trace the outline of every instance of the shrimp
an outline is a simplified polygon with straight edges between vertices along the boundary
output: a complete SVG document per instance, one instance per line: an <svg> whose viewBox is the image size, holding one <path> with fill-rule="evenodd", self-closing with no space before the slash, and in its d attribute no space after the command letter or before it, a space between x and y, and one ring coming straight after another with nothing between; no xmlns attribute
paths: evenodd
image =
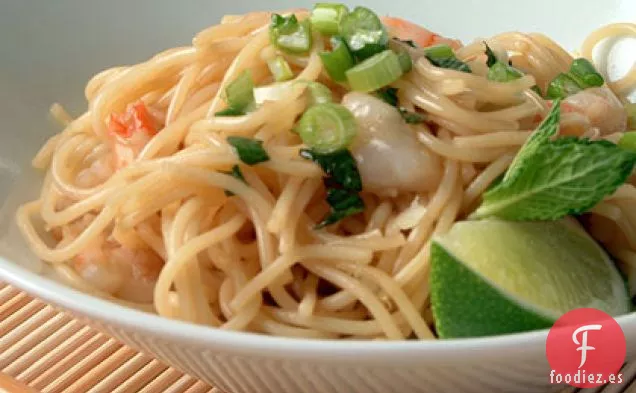
<svg viewBox="0 0 636 393"><path fill-rule="evenodd" d="M111 114L108 126L109 134L109 141L113 154L113 168L120 169L132 163L144 147L157 132L157 119L152 116L146 106L141 100L128 106L124 114Z"/></svg>
<svg viewBox="0 0 636 393"><path fill-rule="evenodd" d="M164 263L160 256L150 249L142 247L133 248L125 246L114 241L112 236L102 233L97 236L76 256L71 261L71 265L78 274L87 282L102 291L122 299L142 303L152 302L154 286ZM62 246L77 238L92 222L96 218L96 213L88 213L69 224L61 227L62 238L58 244Z"/></svg>
<svg viewBox="0 0 636 393"><path fill-rule="evenodd" d="M564 113L569 113L573 112L583 115L589 122L591 127L597 128L601 135L608 135L617 132L624 132L627 126L627 113L624 106L614 93L607 87L603 87L586 89L568 97L563 102L563 109Z"/></svg>
<svg viewBox="0 0 636 393"><path fill-rule="evenodd" d="M155 283L163 265L161 258L149 249L131 249L107 240L98 239L92 246L87 248L74 258L73 263L74 268L82 278L99 289L112 295L125 300L142 303L152 302Z"/></svg>
<svg viewBox="0 0 636 393"><path fill-rule="evenodd" d="M442 170L440 159L419 142L415 134L404 121L399 113L395 108L372 96L357 92L350 92L343 97L342 104L350 110L358 122L358 133L351 147L352 153L355 157L362 180L364 188L379 195L394 195L401 191L424 192L435 188L440 183Z"/></svg>
<svg viewBox="0 0 636 393"><path fill-rule="evenodd" d="M451 39L441 36L413 23L403 19L395 17L390 17L386 16L381 18L383 22L388 29L390 35L398 38L402 40L411 40L419 46L422 47L427 47L440 44L445 44L450 46L454 49L458 49L462 47L462 43L458 40Z"/></svg>
<svg viewBox="0 0 636 393"><path fill-rule="evenodd" d="M80 187L85 188L90 188L102 183L110 177L114 172L113 162L108 156L103 155L91 162L89 166L81 170L77 175L75 179L75 184Z"/></svg>

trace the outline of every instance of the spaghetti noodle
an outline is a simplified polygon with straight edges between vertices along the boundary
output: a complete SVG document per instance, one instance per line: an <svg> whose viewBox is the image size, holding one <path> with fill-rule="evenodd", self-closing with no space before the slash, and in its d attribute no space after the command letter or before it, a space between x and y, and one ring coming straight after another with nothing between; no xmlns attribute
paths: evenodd
<svg viewBox="0 0 636 393"><path fill-rule="evenodd" d="M455 48L457 59L470 67L471 74L437 66L423 56L413 56L413 69L391 84L401 109L425 120L402 123L398 111L387 126L405 130L405 141L384 135L389 151L367 149L357 163L363 182L364 210L320 229L314 228L329 211L321 166L298 155L306 146L293 127L310 105L309 82L321 82L355 114L357 106L380 111L394 109L368 94L352 93L328 76L320 55L331 44L314 30L311 47L304 55L285 52L272 43L269 28L272 13L257 13L230 17L196 35L192 46L172 49L134 66L112 68L96 75L86 86L87 112L74 119L57 104L50 111L65 129L50 139L33 160L33 166L47 171L40 198L21 207L17 214L19 226L37 256L54 267L70 285L96 295L168 317L224 329L313 338L434 339L427 287L429 239L472 211L484 191L507 168L540 119L547 113L551 103L532 88L545 91L558 74L567 71L574 58L546 36L513 32L488 38L487 44L525 75L506 83L489 80L483 41L463 46L396 18L383 19L391 35L404 39L415 37L420 46L445 43ZM606 243L616 258L636 270L636 216L632 212L636 197L635 185L628 182L590 212L590 232ZM227 106L227 88L248 69L257 88L277 86L267 64L280 55L293 74L282 94L267 89L268 97L237 117L218 115ZM598 119L584 110L565 111L561 133L611 139L626 129L605 129L609 119ZM269 160L247 166L228 142L228 135L261 140ZM583 56L591 59L593 47L607 37L636 33L636 25L620 24L602 28L591 35L583 44ZM635 67L627 76L603 86L622 98L636 86ZM422 167L410 167L409 156L417 153ZM309 17L308 11L298 10L294 14L301 21ZM240 168L240 177L231 175L232 168ZM602 233L622 233L610 239ZM360 123L380 120L357 118ZM391 172L398 167L410 173Z"/></svg>

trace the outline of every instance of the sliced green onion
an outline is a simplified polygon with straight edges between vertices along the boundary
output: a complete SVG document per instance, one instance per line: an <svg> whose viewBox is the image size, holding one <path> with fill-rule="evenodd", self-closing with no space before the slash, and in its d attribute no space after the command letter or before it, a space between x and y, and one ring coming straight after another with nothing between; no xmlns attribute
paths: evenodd
<svg viewBox="0 0 636 393"><path fill-rule="evenodd" d="M356 7L353 11L344 16L340 25L340 33L345 39L349 48L357 59L363 60L368 58L387 49L389 38L385 27L377 15L371 10L365 7Z"/></svg>
<svg viewBox="0 0 636 393"><path fill-rule="evenodd" d="M272 16L269 30L270 42L282 51L292 54L305 54L310 51L312 44L311 26L309 20L298 22L297 18L293 15L286 17L276 14Z"/></svg>
<svg viewBox="0 0 636 393"><path fill-rule="evenodd" d="M276 81L285 81L293 78L293 73L290 66L282 56L278 56L273 59L269 60L267 63L270 70Z"/></svg>
<svg viewBox="0 0 636 393"><path fill-rule="evenodd" d="M578 84L570 75L564 73L560 73L549 85L546 94L549 99L565 98L570 95L575 94L583 89Z"/></svg>
<svg viewBox="0 0 636 393"><path fill-rule="evenodd" d="M330 103L324 103L312 106L302 116L296 129L304 143L314 151L320 154L327 154L344 149L348 146L356 135L357 125L355 119L349 110L340 104Z"/></svg>
<svg viewBox="0 0 636 393"><path fill-rule="evenodd" d="M250 70L244 70L239 76L226 87L225 94L225 100L229 108L238 111L245 111L254 101L254 85Z"/></svg>
<svg viewBox="0 0 636 393"><path fill-rule="evenodd" d="M453 50L450 46L443 44L438 44L440 45L435 45L424 49L424 53L428 59L439 60L456 56Z"/></svg>
<svg viewBox="0 0 636 393"><path fill-rule="evenodd" d="M334 35L339 34L340 24L344 16L348 14L348 9L344 4L330 3L317 3L312 11L310 19L313 27L322 34L327 35Z"/></svg>
<svg viewBox="0 0 636 393"><path fill-rule="evenodd" d="M398 55L398 59L400 63L403 73L407 73L411 71L413 66L412 58L411 57L408 52L404 51L400 51L397 55Z"/></svg>
<svg viewBox="0 0 636 393"><path fill-rule="evenodd" d="M604 82L604 78L597 71L593 65L586 59L582 58L579 58L574 60L570 68L570 74L579 82L579 86L583 88L594 87L598 87L603 86Z"/></svg>
<svg viewBox="0 0 636 393"><path fill-rule="evenodd" d="M309 92L310 100L309 105L311 106L321 104L329 103L333 101L333 94L331 90L326 86L318 82L308 82L307 87Z"/></svg>
<svg viewBox="0 0 636 393"><path fill-rule="evenodd" d="M246 164L252 165L269 160L269 156L262 145L264 143L260 140L243 137L233 136L227 137L227 142L233 147L240 160Z"/></svg>
<svg viewBox="0 0 636 393"><path fill-rule="evenodd" d="M636 131L630 131L624 133L618 142L618 146L625 149L633 151L636 151Z"/></svg>
<svg viewBox="0 0 636 393"><path fill-rule="evenodd" d="M636 129L636 103L629 103L625 105L625 107L628 118L628 127L630 127L630 129Z"/></svg>
<svg viewBox="0 0 636 393"><path fill-rule="evenodd" d="M376 90L388 85L394 82L401 77L403 73L401 65L397 55L392 50L386 50L367 59L346 72L347 79L352 89L358 91L368 92Z"/></svg>
<svg viewBox="0 0 636 393"><path fill-rule="evenodd" d="M325 68L330 78L337 82L341 82L346 81L346 71L350 69L354 64L354 60L343 38L336 36L331 39L332 51L330 52L321 52L320 57Z"/></svg>
<svg viewBox="0 0 636 393"><path fill-rule="evenodd" d="M489 80L497 82L507 82L521 78L524 75L520 71L512 67L498 61L493 65L491 66L488 72L487 77Z"/></svg>

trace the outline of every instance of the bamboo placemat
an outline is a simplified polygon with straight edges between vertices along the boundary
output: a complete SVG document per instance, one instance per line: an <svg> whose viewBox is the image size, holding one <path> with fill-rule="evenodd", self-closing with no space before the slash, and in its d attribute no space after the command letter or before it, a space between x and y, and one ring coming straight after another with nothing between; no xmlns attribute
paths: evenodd
<svg viewBox="0 0 636 393"><path fill-rule="evenodd" d="M222 393L204 383L173 369L150 357L138 352L76 320L71 316L6 284L0 283L0 391L14 392L6 384L8 380L2 373L42 393L128 393L132 392L149 393L163 392L176 393Z"/></svg>
<svg viewBox="0 0 636 393"><path fill-rule="evenodd" d="M72 316L0 281L0 393L134 393L222 393L221 391L167 366L155 359L134 350L114 339L76 320ZM632 363L624 368L628 382L635 379L630 386L609 386L604 389L595 389L591 392L606 393L636 393L636 364ZM568 389L562 393L584 392L576 389Z"/></svg>

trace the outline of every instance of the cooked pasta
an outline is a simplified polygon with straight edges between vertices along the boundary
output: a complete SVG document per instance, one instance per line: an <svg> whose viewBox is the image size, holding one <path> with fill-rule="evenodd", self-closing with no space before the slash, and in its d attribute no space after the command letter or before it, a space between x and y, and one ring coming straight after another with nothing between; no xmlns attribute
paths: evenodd
<svg viewBox="0 0 636 393"><path fill-rule="evenodd" d="M484 41L501 62L521 75L506 81L491 78L483 40L464 45L397 18L381 18L390 38L384 49L412 63L412 69L401 69L399 77L373 88L364 84L383 75L362 74L360 80L337 81L338 65L323 55L336 53L339 47L319 29L307 30L310 11L296 10L275 15L267 11L223 18L221 24L207 28L194 37L192 46L171 49L137 65L111 68L96 75L86 86L87 111L75 119L56 103L50 110L64 130L50 139L33 160L33 166L47 172L39 198L20 207L16 219L33 252L73 287L126 305L172 318L222 329L321 339L432 339L436 337L428 298L429 248L432 235L443 233L474 210L482 195L503 173L555 101L545 96L555 78L568 71L575 58L545 35L514 32L500 34ZM623 78L564 97L560 134L616 142L627 129L626 95L636 87L636 68ZM635 183L628 181L581 218L590 230L630 272L636 271L636 198ZM335 145L349 147L362 183L360 192L346 194L364 207L348 213L333 206L328 196L343 190L330 184L339 177L321 166L320 155L334 157ZM620 24L603 27L583 42L582 56L591 60L593 48L605 38L636 33L636 24ZM421 50L428 47L452 49L457 67L445 67ZM334 123L337 132L315 139L322 122ZM327 105L330 110L309 118L309 111ZM293 36L283 37L291 24L297 23ZM390 96L386 104L375 92ZM250 103L243 99L246 93L254 96ZM243 157L251 152L262 157Z"/></svg>

